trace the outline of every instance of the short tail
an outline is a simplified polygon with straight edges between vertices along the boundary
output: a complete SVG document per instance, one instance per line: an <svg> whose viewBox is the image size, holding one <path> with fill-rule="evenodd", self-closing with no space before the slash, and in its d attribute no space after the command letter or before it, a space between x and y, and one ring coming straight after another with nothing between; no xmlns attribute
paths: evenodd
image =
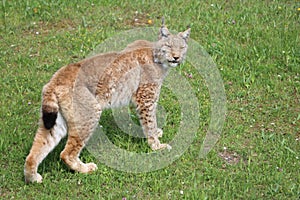
<svg viewBox="0 0 300 200"><path fill-rule="evenodd" d="M56 122L57 117L59 108L57 97L53 91L48 91L46 86L43 91L42 110L42 118L44 126L47 129L49 129L53 128Z"/></svg>

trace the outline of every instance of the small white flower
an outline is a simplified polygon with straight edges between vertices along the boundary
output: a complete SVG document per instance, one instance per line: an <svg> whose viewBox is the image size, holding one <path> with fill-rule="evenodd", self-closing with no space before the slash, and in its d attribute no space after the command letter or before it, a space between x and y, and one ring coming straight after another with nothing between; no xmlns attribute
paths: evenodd
<svg viewBox="0 0 300 200"><path fill-rule="evenodd" d="M184 194L183 190L180 190L180 194L183 195Z"/></svg>

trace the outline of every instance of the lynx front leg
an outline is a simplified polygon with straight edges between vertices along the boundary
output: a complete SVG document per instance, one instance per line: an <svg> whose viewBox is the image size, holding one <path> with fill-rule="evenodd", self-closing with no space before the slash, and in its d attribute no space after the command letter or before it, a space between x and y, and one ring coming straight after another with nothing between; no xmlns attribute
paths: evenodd
<svg viewBox="0 0 300 200"><path fill-rule="evenodd" d="M157 150L166 148L171 149L171 146L167 144L162 144L159 140L158 138L162 136L162 130L158 128L157 129L156 112L156 107L160 89L158 85L154 84L146 84L144 85L139 87L139 88L136 93L133 97L133 102L136 104L140 119L140 122L143 128L144 133L147 137L148 143L152 150Z"/></svg>

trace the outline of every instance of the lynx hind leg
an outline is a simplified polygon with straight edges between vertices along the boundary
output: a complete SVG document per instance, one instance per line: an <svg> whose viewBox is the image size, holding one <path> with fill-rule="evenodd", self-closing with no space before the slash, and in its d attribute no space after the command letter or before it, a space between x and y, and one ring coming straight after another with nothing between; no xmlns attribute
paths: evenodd
<svg viewBox="0 0 300 200"><path fill-rule="evenodd" d="M79 159L79 155L93 133L97 125L100 118L101 112L101 107L92 94L88 92L85 88L78 88L76 92L78 93L75 99L74 97L73 111L72 109L73 114L67 113L68 131L68 137L66 145L64 149L60 155L61 158L69 168L75 171L82 173L89 173L97 170L97 165L93 163L84 163ZM83 106L82 102L86 102Z"/></svg>
<svg viewBox="0 0 300 200"><path fill-rule="evenodd" d="M82 173L89 173L94 171L97 170L97 165L94 163L83 163L79 158L81 151L84 147L87 139L92 133L92 129L86 130L81 130L71 129L70 131L69 129L69 134L68 138L67 143L64 149L61 153L61 158L68 167L72 170ZM79 135L79 132L83 133L84 132L87 134L85 138Z"/></svg>
<svg viewBox="0 0 300 200"><path fill-rule="evenodd" d="M43 160L54 148L60 141L63 137L65 137L67 132L66 127L66 125L60 113L58 113L58 116L56 120L56 124L53 128L49 130L45 128L44 129L43 123L40 123L40 127L39 127L35 136L33 144L29 154L26 159L24 169L25 182L27 183L36 182L42 182L42 177L37 171L39 165Z"/></svg>

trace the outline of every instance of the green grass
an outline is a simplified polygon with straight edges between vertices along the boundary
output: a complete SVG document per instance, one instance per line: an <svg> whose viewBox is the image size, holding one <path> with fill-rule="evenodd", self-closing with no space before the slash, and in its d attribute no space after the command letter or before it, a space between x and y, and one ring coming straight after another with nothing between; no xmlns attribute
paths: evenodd
<svg viewBox="0 0 300 200"><path fill-rule="evenodd" d="M130 1L119 3L112 1L48 1L4 1L0 2L0 71L1 75L0 90L0 198L5 199L121 199L125 197L129 199L298 199L300 195L300 121L300 19L299 2L286 0L282 1L226 1L217 0L211 3L195 1L180 1L158 2ZM40 184L25 185L23 174L24 161L30 149L37 126L39 114L41 88L58 68L66 64L80 60L90 53L100 43L118 32L138 27L159 26L161 16L165 16L165 21L170 29L180 31L190 24L192 28L191 37L202 45L214 60L223 78L227 99L227 110L226 121L221 138L205 159L199 159L199 152L210 121L210 107L208 90L202 77L196 74L192 66L187 64L177 69L180 74L194 74L189 80L199 101L200 109L200 126L193 143L180 158L167 167L153 172L136 174L121 172L97 162L99 170L90 176L70 172L58 157L65 140L50 154L40 166L39 171L44 176L44 182ZM101 124L109 130L109 139L119 147L136 152L149 152L145 140L132 137L116 129L109 111L101 118ZM178 128L178 108L171 92L164 88L160 102L169 114L165 128L164 142L171 140ZM80 157L85 161L97 161L86 149ZM146 24L150 18L154 24Z"/></svg>

